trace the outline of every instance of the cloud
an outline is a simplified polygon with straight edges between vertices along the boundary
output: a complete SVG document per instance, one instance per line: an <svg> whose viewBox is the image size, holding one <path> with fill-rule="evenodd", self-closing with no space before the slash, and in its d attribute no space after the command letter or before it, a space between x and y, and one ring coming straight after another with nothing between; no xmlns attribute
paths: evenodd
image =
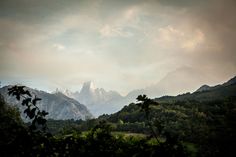
<svg viewBox="0 0 236 157"><path fill-rule="evenodd" d="M122 29L122 28L117 27L113 27L109 25L105 25L99 30L101 31L99 31L102 37L131 37L133 34L129 32L127 32L123 30Z"/></svg>
<svg viewBox="0 0 236 157"><path fill-rule="evenodd" d="M192 50L193 50L199 45L204 42L205 37L204 33L199 30L195 30L191 38L184 41L183 40L182 47L183 48L191 51Z"/></svg>
<svg viewBox="0 0 236 157"><path fill-rule="evenodd" d="M191 52L197 48L197 47L202 45L203 44L204 44L205 39L205 35L201 30L197 28L191 29L186 29L174 28L173 26L169 25L158 29L156 36L154 39L154 42L158 43L160 47L161 46L170 49L179 49L185 52Z"/></svg>
<svg viewBox="0 0 236 157"><path fill-rule="evenodd" d="M65 50L66 48L64 45L60 44L53 44L54 49L55 48L59 51Z"/></svg>
<svg viewBox="0 0 236 157"><path fill-rule="evenodd" d="M130 6L123 9L119 12L115 14L112 18L110 17L105 21L108 23L103 24L99 31L102 37L130 37L134 36L133 31L140 31L139 22L141 22L139 16L140 18L141 11L139 7L135 6Z"/></svg>
<svg viewBox="0 0 236 157"><path fill-rule="evenodd" d="M236 47L235 43L236 39L235 26L236 28L236 20L234 16L236 13L236 1L230 0L210 0L205 5L200 7L198 6L193 9L188 16L188 21L194 26L199 28L205 35L204 41L205 43L198 52L193 54L195 65L204 68L205 71L209 70L209 72L221 78L230 76L235 75L236 71L232 69L236 69L236 55L235 51Z"/></svg>
<svg viewBox="0 0 236 157"><path fill-rule="evenodd" d="M1 32L0 43L0 73L2 78L11 80L11 77L15 76L14 78L26 76L30 78L34 78L42 76L43 79L63 85L73 87L75 82L77 83L95 79L106 88L111 89L117 89L125 93L132 89L141 87L157 82L171 71L186 65L200 70L201 72L223 80L236 73L236 57L235 50L236 32L235 34L236 22L234 15L236 14L235 0L211 0L207 1L183 0L178 1L174 0L126 1L99 0L99 1L56 0L46 1L48 0L35 1L24 0L20 1L14 0L2 0L0 3L0 28ZM67 53L57 53L66 50ZM35 75L35 70L39 73Z"/></svg>
<svg viewBox="0 0 236 157"><path fill-rule="evenodd" d="M169 25L163 28L159 28L158 30L159 34L160 35L158 39L161 41L174 42L178 41L179 38L183 38L184 36L184 32L181 31L176 29Z"/></svg>

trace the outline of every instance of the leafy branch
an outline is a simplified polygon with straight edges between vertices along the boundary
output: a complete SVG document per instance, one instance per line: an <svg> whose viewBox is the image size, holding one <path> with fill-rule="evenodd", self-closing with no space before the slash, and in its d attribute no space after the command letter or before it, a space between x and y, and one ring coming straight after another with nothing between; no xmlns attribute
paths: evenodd
<svg viewBox="0 0 236 157"><path fill-rule="evenodd" d="M30 92L29 91L24 89L26 87L24 86L14 86L10 88L8 88L8 94L16 97L16 98L19 102L22 98L22 102L21 105L26 107L26 109L24 111L25 115L26 113L26 118L29 117L32 121L31 126L30 124L30 129L34 131L39 130L45 132L47 128L45 116L48 115L48 112L44 111L45 110L41 111L40 110L36 104L37 104L37 102L42 100L43 99L36 97L38 96L32 96Z"/></svg>
<svg viewBox="0 0 236 157"><path fill-rule="evenodd" d="M147 118L147 123L150 128L153 135L158 143L160 143L160 142L156 133L151 122L150 115L150 110L151 110L150 106L153 105L155 106L160 105L155 101L154 101L146 96L147 95L140 95L136 98L139 103L135 104L137 105L141 108L141 112L142 110L145 114L146 120Z"/></svg>

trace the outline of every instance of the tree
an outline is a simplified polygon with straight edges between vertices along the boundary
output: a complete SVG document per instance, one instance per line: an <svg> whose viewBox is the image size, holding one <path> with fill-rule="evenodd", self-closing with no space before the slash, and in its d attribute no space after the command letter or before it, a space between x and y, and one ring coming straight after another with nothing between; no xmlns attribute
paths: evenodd
<svg viewBox="0 0 236 157"><path fill-rule="evenodd" d="M22 98L22 102L21 105L26 107L26 110L25 108L24 112L29 119L32 120L30 127L31 130L36 131L40 131L45 132L47 128L45 116L48 115L48 112L44 111L45 110L41 111L40 110L36 104L38 104L36 103L42 99L40 98L39 98L35 95L36 96L32 96L32 95L29 91L24 89L26 87L24 86L16 86L16 85L8 89L8 94L16 97L16 98L19 102Z"/></svg>
<svg viewBox="0 0 236 157"><path fill-rule="evenodd" d="M166 156L183 156L181 157L187 156L186 152L185 152L181 143L179 142L177 137L172 137L170 133L168 132L164 132L165 138L166 138L165 142L161 143L158 138L158 136L155 131L152 122L151 117L150 119L151 106L155 106L159 105L159 103L149 98L145 95L139 95L137 98L138 102L140 102L135 105L138 105L145 114L146 120L147 118L147 123L150 128L152 133L156 140L159 146L155 153L159 154ZM157 126L159 126L158 124Z"/></svg>
<svg viewBox="0 0 236 157"><path fill-rule="evenodd" d="M154 130L153 126L150 119L150 106L153 105L159 105L158 103L149 98L145 95L140 95L135 99L137 99L139 103L136 104L141 108L141 111L144 111L146 119L147 119L147 123L150 128L153 135L158 143L160 143L160 142L156 133Z"/></svg>

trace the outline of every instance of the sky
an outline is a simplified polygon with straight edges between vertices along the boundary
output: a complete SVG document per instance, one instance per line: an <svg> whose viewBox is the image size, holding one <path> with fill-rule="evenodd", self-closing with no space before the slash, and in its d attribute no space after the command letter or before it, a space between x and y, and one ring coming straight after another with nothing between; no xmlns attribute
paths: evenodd
<svg viewBox="0 0 236 157"><path fill-rule="evenodd" d="M221 83L236 75L236 17L236 0L230 0L128 0L35 0L0 0L0 80L3 85L19 83L51 92L57 88L75 91L80 89L83 82L94 81L97 87L102 87L108 90L115 90L125 95L132 90L146 87L161 82L173 72L182 74L185 68L184 75L178 75L177 80L191 80L194 76L196 86L202 83L213 85Z"/></svg>

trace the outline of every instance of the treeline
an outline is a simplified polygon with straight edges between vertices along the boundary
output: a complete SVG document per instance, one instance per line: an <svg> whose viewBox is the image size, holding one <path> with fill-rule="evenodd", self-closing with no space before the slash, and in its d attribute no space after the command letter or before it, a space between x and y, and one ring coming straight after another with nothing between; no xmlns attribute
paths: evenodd
<svg viewBox="0 0 236 157"><path fill-rule="evenodd" d="M235 156L236 138L236 96L226 97L216 100L204 98L204 101L191 99L175 99L171 98L171 101L166 98L160 101L147 98L144 94L137 98L138 102L130 104L115 114L107 115L103 115L98 118L85 121L79 120L48 120L45 127L40 127L36 122L32 128L32 123L24 124L19 117L19 112L14 108L8 106L0 96L0 132L1 136L0 143L0 152L1 156L168 156L200 156L204 157L217 156ZM27 110L26 114L31 114L31 119L35 119L36 115L46 112L37 111L39 112L31 111L36 107L36 103ZM124 136L126 133L141 133L146 136ZM21 94L25 95L24 90L18 93L21 97ZM124 134L116 134L113 132L124 132ZM28 99L32 104L34 99ZM23 100L27 99L26 96Z"/></svg>
<svg viewBox="0 0 236 157"><path fill-rule="evenodd" d="M149 120L154 128L155 133L161 138L165 138L167 135L177 139L179 141L190 144L193 146L194 151L197 151L198 156L216 156L220 155L225 156L235 156L236 138L236 97L228 97L220 100L199 101L193 100L165 102L162 101L159 105L150 107L150 118ZM73 121L75 120L59 121L49 120L49 125L54 131L55 134L71 133L75 130L82 132L89 130L96 126L100 121L104 120L112 125L112 131L138 133L142 133L148 135L152 135L152 132L147 124L147 119L145 116L145 112L140 112L140 107L136 104L133 103L127 106L126 106L120 111L111 115L103 115L98 118L85 121ZM57 129L53 129L53 125Z"/></svg>
<svg viewBox="0 0 236 157"><path fill-rule="evenodd" d="M52 135L45 121L46 112L38 109L36 103L41 100L35 96L34 97L29 93L23 89L25 87L14 87L9 94L15 96L20 102L22 99L22 105L26 107L25 111L24 111L31 121L27 124L24 124L19 117L19 112L14 108L8 106L4 101L2 96L0 96L0 123L1 127L0 132L1 136L0 141L0 155L4 157L15 156L43 156L41 157L50 156L86 156L90 157L99 156L111 157L135 156L139 157L146 156L173 156L180 157L189 156L189 153L182 143L170 137L166 136L166 139L160 142L157 140L153 140L151 136L144 137L124 136L120 134L112 134L112 125L103 120L98 122L94 127L90 129L84 134L75 128L69 130L73 132L66 132L56 135Z"/></svg>

